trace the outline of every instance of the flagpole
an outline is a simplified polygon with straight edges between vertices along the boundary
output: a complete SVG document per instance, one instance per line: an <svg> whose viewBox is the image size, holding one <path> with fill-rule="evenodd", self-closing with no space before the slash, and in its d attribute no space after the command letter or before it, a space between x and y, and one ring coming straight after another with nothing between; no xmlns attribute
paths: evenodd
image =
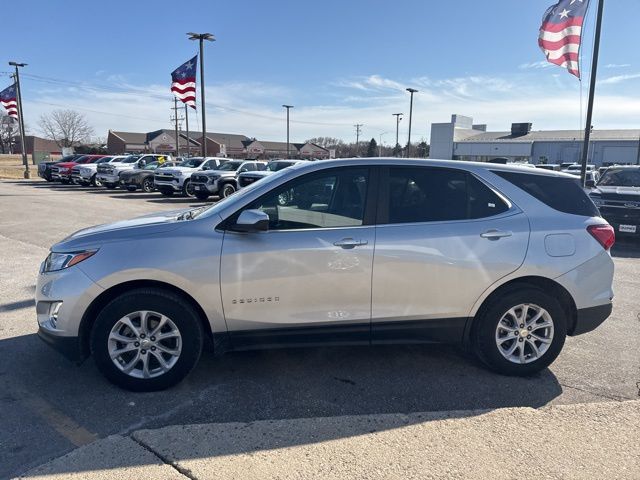
<svg viewBox="0 0 640 480"><path fill-rule="evenodd" d="M186 132L187 142L187 150L186 157L189 158L190 154L190 142L189 135L188 106L187 104L184 105L185 111Z"/></svg>
<svg viewBox="0 0 640 480"><path fill-rule="evenodd" d="M587 114L581 165L581 181L583 186L585 186L586 178L586 173L590 140L592 121L593 108L595 92L600 45L601 31L604 3L604 0L598 0L596 27L595 35L591 74L591 79L588 102Z"/></svg>
<svg viewBox="0 0 640 480"><path fill-rule="evenodd" d="M179 142L178 121L178 114L177 97L174 97L174 110L175 130L176 152L176 157L180 156L179 155Z"/></svg>
<svg viewBox="0 0 640 480"><path fill-rule="evenodd" d="M24 119L22 103L21 92L18 68L26 66L28 64L13 62L9 62L9 65L15 67L15 73L14 77L15 81L18 107L18 117L21 141L21 150L23 162L25 168L23 177L26 179L30 179L30 173L29 166L25 144L25 136Z"/></svg>

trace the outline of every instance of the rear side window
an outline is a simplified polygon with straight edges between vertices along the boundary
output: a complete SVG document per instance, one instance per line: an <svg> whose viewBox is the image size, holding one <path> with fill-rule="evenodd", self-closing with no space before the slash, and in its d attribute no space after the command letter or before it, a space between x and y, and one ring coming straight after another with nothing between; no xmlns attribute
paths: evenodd
<svg viewBox="0 0 640 480"><path fill-rule="evenodd" d="M581 187L578 179L521 173L501 171L492 171L497 175L510 182L534 197L548 206L560 212L583 216L587 216L592 217L600 215L596 207Z"/></svg>
<svg viewBox="0 0 640 480"><path fill-rule="evenodd" d="M509 206L489 188L473 176L461 170L438 168L412 167L390 168L389 187L388 223L412 223L474 219L490 217L507 211Z"/></svg>

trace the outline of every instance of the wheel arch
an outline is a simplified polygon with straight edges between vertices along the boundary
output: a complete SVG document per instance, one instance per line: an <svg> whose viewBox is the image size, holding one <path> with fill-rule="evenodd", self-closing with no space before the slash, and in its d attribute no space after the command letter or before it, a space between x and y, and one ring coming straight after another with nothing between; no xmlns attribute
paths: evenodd
<svg viewBox="0 0 640 480"><path fill-rule="evenodd" d="M489 305L497 298L506 294L511 291L526 287L532 287L537 288L551 295L559 301L567 316L567 331L569 335L574 331L576 325L577 315L577 307L573 298L566 288L557 282L548 278L537 276L526 276L509 280L495 288L481 303L475 314L469 318L464 335L464 344L470 344L474 327L477 324L476 319L481 318Z"/></svg>
<svg viewBox="0 0 640 480"><path fill-rule="evenodd" d="M90 356L90 338L92 329L96 318L99 312L111 301L118 296L130 290L138 288L154 288L170 292L180 296L192 306L197 313L207 340L210 342L213 337L212 329L206 314L200 305L193 297L183 290L173 285L164 282L153 280L134 280L115 285L106 290L93 300L83 315L80 324L79 331L79 335L82 358L86 358Z"/></svg>

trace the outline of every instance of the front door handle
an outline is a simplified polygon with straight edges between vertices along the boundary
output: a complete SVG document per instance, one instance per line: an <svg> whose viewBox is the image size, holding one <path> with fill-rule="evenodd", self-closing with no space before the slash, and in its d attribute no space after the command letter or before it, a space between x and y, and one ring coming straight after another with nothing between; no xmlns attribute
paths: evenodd
<svg viewBox="0 0 640 480"><path fill-rule="evenodd" d="M340 247L344 249L352 249L356 247L356 246L360 246L367 245L369 241L357 240L356 240L352 238L344 238L344 239L334 242L334 246L336 246Z"/></svg>
<svg viewBox="0 0 640 480"><path fill-rule="evenodd" d="M486 232L485 232L480 235L483 239L484 238L491 240L498 240L501 238L510 237L512 236L512 232L508 231L490 230Z"/></svg>

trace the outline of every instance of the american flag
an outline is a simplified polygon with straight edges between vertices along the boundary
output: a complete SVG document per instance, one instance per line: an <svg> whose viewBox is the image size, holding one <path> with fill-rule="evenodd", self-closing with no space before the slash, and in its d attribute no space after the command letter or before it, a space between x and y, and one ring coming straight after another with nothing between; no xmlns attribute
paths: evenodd
<svg viewBox="0 0 640 480"><path fill-rule="evenodd" d="M18 111L16 97L16 85L14 84L0 92L0 102L6 109L9 116L18 119Z"/></svg>
<svg viewBox="0 0 640 480"><path fill-rule="evenodd" d="M580 78L579 59L583 24L590 0L560 0L558 3L548 8L544 15L540 31L538 42L549 62L565 68L573 75Z"/></svg>
<svg viewBox="0 0 640 480"><path fill-rule="evenodd" d="M196 83L197 56L194 57L173 71L171 75L172 79L171 90L178 99L195 109L196 105L195 101Z"/></svg>

